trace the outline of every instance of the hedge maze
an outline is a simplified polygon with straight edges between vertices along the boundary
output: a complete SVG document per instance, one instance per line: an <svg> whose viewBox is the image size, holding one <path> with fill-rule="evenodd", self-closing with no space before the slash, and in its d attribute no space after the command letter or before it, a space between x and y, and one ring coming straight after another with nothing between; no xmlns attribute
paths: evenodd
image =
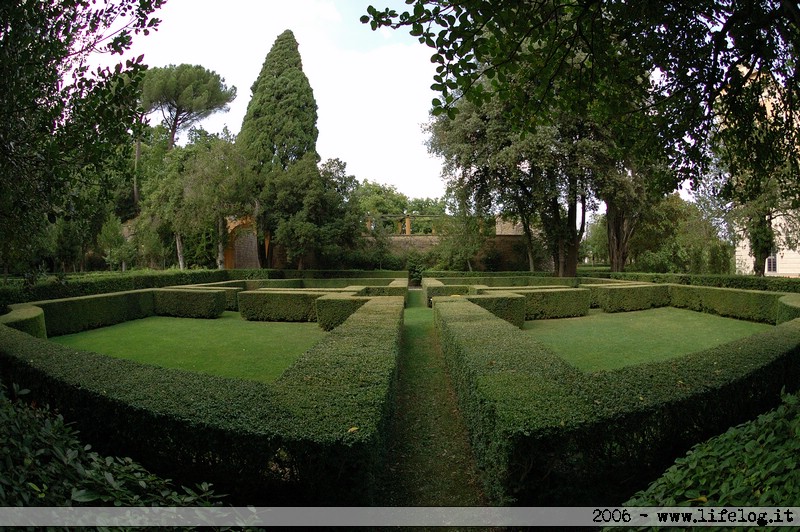
<svg viewBox="0 0 800 532"><path fill-rule="evenodd" d="M96 448L132 456L145 465L174 478L211 481L241 504L370 505L386 460L388 420L392 417L407 279L374 277L269 279L250 272L239 278L186 279L182 286L158 285L91 295L16 302L0 320L0 369L4 381L30 389L35 400L56 406ZM695 443L780 404L780 390L796 391L800 378L800 294L610 279L559 279L536 275L442 277L424 277L421 287L429 304L482 478L484 492L492 504L559 505L619 504ZM213 319L225 310L238 310L246 320L315 321L330 334L269 385L155 367L87 352L75 352L45 338L155 315ZM592 308L620 312L670 306L777 325L768 332L675 359L589 374L573 367L521 329L526 320L584 316Z"/></svg>

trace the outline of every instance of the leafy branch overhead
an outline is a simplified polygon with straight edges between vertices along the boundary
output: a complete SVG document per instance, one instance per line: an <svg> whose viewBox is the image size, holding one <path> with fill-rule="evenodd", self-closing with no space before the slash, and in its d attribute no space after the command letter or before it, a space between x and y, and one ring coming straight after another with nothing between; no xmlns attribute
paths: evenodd
<svg viewBox="0 0 800 532"><path fill-rule="evenodd" d="M739 2L703 0L696 2L654 2L533 0L528 2L476 0L456 1L408 0L409 10L402 12L370 6L361 21L376 29L381 27L404 28L434 51L430 59L438 67L431 87L442 95L433 101L434 113L455 114L455 103L463 97L480 103L496 92L508 102L519 125L525 128L555 108L570 108L588 96L607 101L618 101L617 86L644 86L648 95L638 109L663 116L663 133L682 146L686 156L685 171L696 171L689 160L702 161L709 132L723 120L728 128L745 128L748 116L729 113L717 104L746 96L746 87L753 74L766 75L774 86L773 116L796 115L800 77L794 65L800 43L800 10L795 3L777 0ZM772 124L791 139L791 155L797 160L797 120L780 120Z"/></svg>

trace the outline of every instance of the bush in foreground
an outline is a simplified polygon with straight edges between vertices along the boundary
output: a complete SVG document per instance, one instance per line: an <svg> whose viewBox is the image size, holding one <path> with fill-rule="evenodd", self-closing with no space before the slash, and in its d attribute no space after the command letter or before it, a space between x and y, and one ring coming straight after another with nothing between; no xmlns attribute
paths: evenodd
<svg viewBox="0 0 800 532"><path fill-rule="evenodd" d="M150 473L129 458L103 457L78 440L76 431L65 423L62 416L55 415L46 408L29 406L19 401L12 402L6 395L4 386L0 386L0 489L0 506L210 506L220 497L215 495L208 484L202 484L193 489L183 487L179 493L168 480L160 478Z"/></svg>
<svg viewBox="0 0 800 532"><path fill-rule="evenodd" d="M625 505L637 507L654 506L704 506L715 507L728 506L745 507L800 506L800 481L797 470L800 453L800 398L796 395L784 395L783 402L778 408L760 416L755 420L731 428L726 432L695 446L646 489L633 496Z"/></svg>

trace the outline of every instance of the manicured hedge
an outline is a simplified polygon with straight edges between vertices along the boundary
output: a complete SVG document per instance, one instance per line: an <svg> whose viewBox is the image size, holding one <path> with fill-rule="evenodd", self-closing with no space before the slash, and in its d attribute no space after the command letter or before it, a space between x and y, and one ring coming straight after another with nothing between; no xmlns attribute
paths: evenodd
<svg viewBox="0 0 800 532"><path fill-rule="evenodd" d="M445 285L441 280L432 278L422 278L421 285L423 291L423 295L427 303L427 306L430 307L432 303L432 298L437 297L457 295L467 295L470 291L470 286L466 285ZM482 283L474 283L478 285Z"/></svg>
<svg viewBox="0 0 800 532"><path fill-rule="evenodd" d="M800 292L800 279L783 277L765 277L734 275L704 275L680 274L633 273L611 273L611 278L621 280L656 283L680 284L698 286L706 286L724 288L732 288L746 290L758 290L780 292Z"/></svg>
<svg viewBox="0 0 800 532"><path fill-rule="evenodd" d="M589 288L595 292L596 300L600 308L605 312L626 312L666 306L670 306L670 293L668 285L637 285L633 286L621 285L617 286L609 285L596 285Z"/></svg>
<svg viewBox="0 0 800 532"><path fill-rule="evenodd" d="M473 277L444 277L439 279L444 285L485 285L491 287L527 287L550 286L577 287L579 283L579 278L567 278L535 276L475 276Z"/></svg>
<svg viewBox="0 0 800 532"><path fill-rule="evenodd" d="M244 319L254 321L269 321L310 322L317 321L315 306L315 300L327 293L320 291L310 291L259 290L255 291L244 291L239 293L239 311Z"/></svg>
<svg viewBox="0 0 800 532"><path fill-rule="evenodd" d="M5 306L15 303L76 297L99 294L165 287L176 285L194 284L216 282L228 280L228 270L169 270L165 271L147 271L124 273L91 274L75 277L68 277L64 282L54 277L32 287L24 288L20 286L0 286L0 314Z"/></svg>
<svg viewBox="0 0 800 532"><path fill-rule="evenodd" d="M590 291L584 288L573 289L565 288L563 289L531 290L512 290L516 293L524 296L526 301L525 320L562 318L584 316L588 313L590 306Z"/></svg>
<svg viewBox="0 0 800 532"><path fill-rule="evenodd" d="M38 338L46 338L47 336L43 310L39 307L33 306L22 306L22 305L7 314L0 316L0 324L9 326Z"/></svg>
<svg viewBox="0 0 800 532"><path fill-rule="evenodd" d="M155 313L153 291L149 290L132 291L35 302L29 304L13 305L12 310L31 305L43 308L47 335L51 337L63 335L115 324L150 316Z"/></svg>
<svg viewBox="0 0 800 532"><path fill-rule="evenodd" d="M779 404L782 387L795 391L800 383L800 320L783 323L768 332L666 362L627 367L617 371L583 374L535 341L535 337L462 298L435 300L434 317L484 483L485 492L493 504L590 506L620 504L695 443Z"/></svg>
<svg viewBox="0 0 800 532"><path fill-rule="evenodd" d="M498 290L476 295L471 295L465 296L466 299L487 310L496 316L520 328L524 327L526 312L526 298L520 294ZM434 302L440 299L436 298Z"/></svg>
<svg viewBox="0 0 800 532"><path fill-rule="evenodd" d="M365 303L370 298L364 297L355 297L357 292L344 292L340 293L331 293L315 299L315 311L317 320L320 327L324 330L328 331L333 329L341 324Z"/></svg>
<svg viewBox="0 0 800 532"><path fill-rule="evenodd" d="M697 311L708 312L734 318L757 322L776 323L778 311L778 300L785 295L780 293L748 290L678 285L669 285L671 305L680 308L685 308Z"/></svg>
<svg viewBox="0 0 800 532"><path fill-rule="evenodd" d="M0 369L4 382L15 382L31 390L31 399L57 408L98 451L128 454L159 474L187 482L194 480L212 481L219 493L231 494L230 503L262 505L370 505L378 474L384 467L386 427L391 414L403 315L403 298L375 298L367 303L302 357L273 384L228 379L202 374L161 368L67 348L0 325Z"/></svg>
<svg viewBox="0 0 800 532"><path fill-rule="evenodd" d="M226 291L217 289L157 289L153 291L154 297L154 313L157 315L190 318L204 318L211 319L219 317L226 310Z"/></svg>
<svg viewBox="0 0 800 532"><path fill-rule="evenodd" d="M217 283L213 283L201 285L192 285L180 286L180 289L187 290L206 290L211 289L224 291L226 300L225 310L232 311L238 311L238 292L239 292L245 289L243 281L234 281L233 282ZM243 286L233 286L229 283L239 283Z"/></svg>

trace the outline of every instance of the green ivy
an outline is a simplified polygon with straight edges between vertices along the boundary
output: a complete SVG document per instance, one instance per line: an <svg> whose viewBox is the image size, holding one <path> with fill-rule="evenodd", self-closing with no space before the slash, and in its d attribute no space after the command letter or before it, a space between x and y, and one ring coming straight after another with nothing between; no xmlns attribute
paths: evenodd
<svg viewBox="0 0 800 532"><path fill-rule="evenodd" d="M639 492L626 502L625 506L699 506L720 507L725 506L748 507L800 506L800 481L796 472L800 461L800 400L797 395L787 395L779 407L749 422L731 428L725 433L696 445L645 490Z"/></svg>
<svg viewBox="0 0 800 532"><path fill-rule="evenodd" d="M59 415L54 414L46 407L28 405L19 400L13 401L7 396L5 386L0 385L0 501L0 506L206 506L217 505L221 496L216 495L209 484L204 483L191 488L185 486L177 490L170 480L154 475L129 458L102 456L79 441L77 432ZM14 395L18 397L26 395L28 391L16 389Z"/></svg>

